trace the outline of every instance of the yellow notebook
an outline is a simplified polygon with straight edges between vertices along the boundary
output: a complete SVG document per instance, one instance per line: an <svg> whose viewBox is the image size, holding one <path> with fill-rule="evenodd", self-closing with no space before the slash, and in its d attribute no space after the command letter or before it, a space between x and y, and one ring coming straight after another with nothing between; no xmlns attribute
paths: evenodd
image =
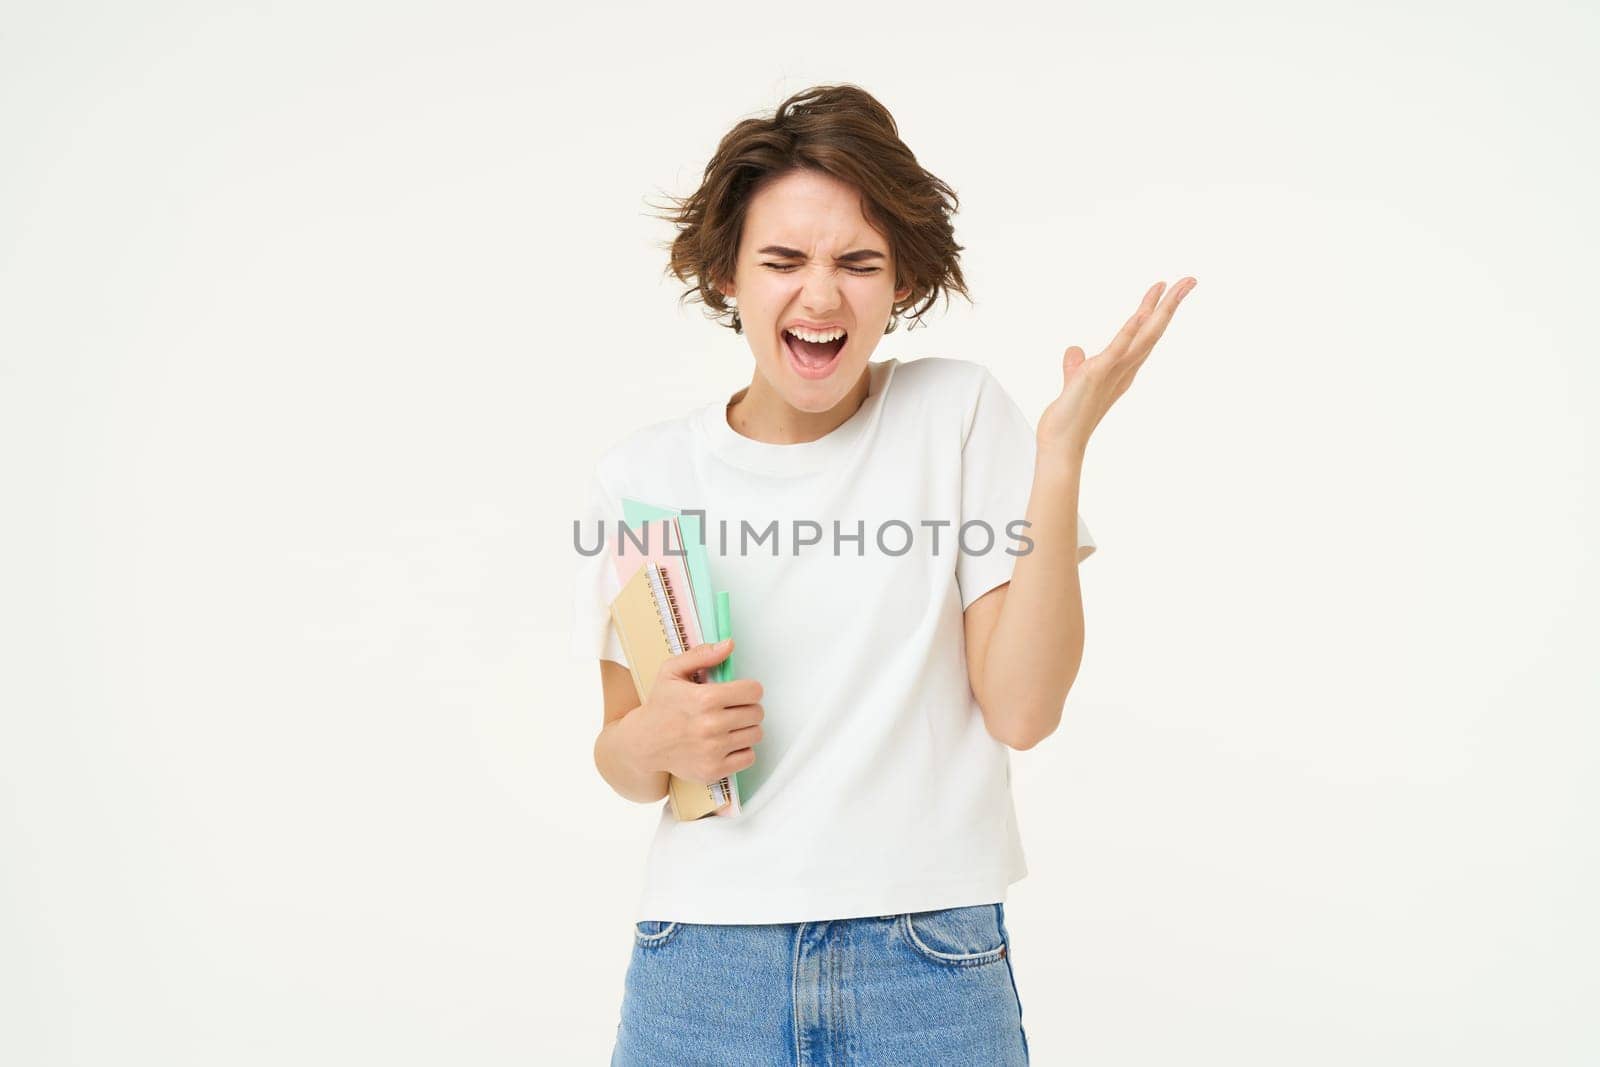
<svg viewBox="0 0 1600 1067"><path fill-rule="evenodd" d="M664 661L690 648L678 602L667 569L648 559L633 574L611 604L611 612L641 704L645 700ZM720 799L731 795L731 784L726 777L711 785L690 781L671 774L668 792L672 808L678 820L692 820L717 813L719 808L728 808L732 802Z"/></svg>

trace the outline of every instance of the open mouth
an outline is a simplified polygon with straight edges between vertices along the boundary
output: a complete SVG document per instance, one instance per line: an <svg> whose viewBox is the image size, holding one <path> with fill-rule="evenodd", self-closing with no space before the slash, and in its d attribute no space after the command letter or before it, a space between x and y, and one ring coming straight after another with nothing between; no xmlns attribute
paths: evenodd
<svg viewBox="0 0 1600 1067"><path fill-rule="evenodd" d="M807 341L795 336L786 329L781 334L783 342L797 371L806 377L822 377L830 373L838 355L848 340L848 335L842 335L834 341L819 343Z"/></svg>

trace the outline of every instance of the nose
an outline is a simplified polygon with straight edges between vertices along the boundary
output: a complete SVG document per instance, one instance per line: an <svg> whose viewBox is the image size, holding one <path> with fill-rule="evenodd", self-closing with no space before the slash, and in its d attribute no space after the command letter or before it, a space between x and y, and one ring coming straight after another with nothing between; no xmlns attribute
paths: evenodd
<svg viewBox="0 0 1600 1067"><path fill-rule="evenodd" d="M823 318L838 306L839 287L837 279L829 267L820 265L806 271L802 285L801 303L808 317Z"/></svg>

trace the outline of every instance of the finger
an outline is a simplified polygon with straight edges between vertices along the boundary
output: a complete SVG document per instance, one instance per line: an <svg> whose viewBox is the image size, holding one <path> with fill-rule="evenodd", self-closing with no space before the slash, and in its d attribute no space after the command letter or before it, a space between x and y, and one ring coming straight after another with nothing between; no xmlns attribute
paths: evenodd
<svg viewBox="0 0 1600 1067"><path fill-rule="evenodd" d="M741 705L759 703L764 693L760 683L753 679L736 679L725 682L714 682L706 683L712 699L725 708L735 707Z"/></svg>
<svg viewBox="0 0 1600 1067"><path fill-rule="evenodd" d="M723 777L743 770L753 765L755 758L753 748L744 748L728 754L723 765L724 774L718 777Z"/></svg>
<svg viewBox="0 0 1600 1067"><path fill-rule="evenodd" d="M727 740L732 750L750 747L762 740L763 731L757 723L752 725L731 730L727 736Z"/></svg>
<svg viewBox="0 0 1600 1067"><path fill-rule="evenodd" d="M1165 282L1158 282L1147 291L1134 315L1129 318L1118 333L1097 358L1109 358L1113 360L1128 349L1154 307Z"/></svg>
<svg viewBox="0 0 1600 1067"><path fill-rule="evenodd" d="M1147 319L1130 344L1129 349L1133 354L1132 362L1134 369L1141 365L1151 352L1157 340L1161 337L1180 303L1197 284L1196 280L1191 277L1181 280Z"/></svg>
<svg viewBox="0 0 1600 1067"><path fill-rule="evenodd" d="M713 666L723 661L731 654L733 642L731 637L721 642L700 644L663 662L663 671L677 677L688 678L696 671Z"/></svg>
<svg viewBox="0 0 1600 1067"><path fill-rule="evenodd" d="M725 708L723 721L726 729L731 730L750 727L760 723L765 719L764 706L758 703L750 703Z"/></svg>

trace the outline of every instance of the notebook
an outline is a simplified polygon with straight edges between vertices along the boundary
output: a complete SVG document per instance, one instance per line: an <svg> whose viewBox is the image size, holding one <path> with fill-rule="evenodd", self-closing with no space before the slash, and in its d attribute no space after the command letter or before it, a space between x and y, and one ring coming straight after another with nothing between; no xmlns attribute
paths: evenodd
<svg viewBox="0 0 1600 1067"><path fill-rule="evenodd" d="M644 521L619 533L612 559L623 588L612 604L612 614L641 703L645 699L664 660L703 643L699 616L683 550L684 542L678 517ZM675 815L681 820L694 820L710 814L733 816L740 812L737 789L731 775L708 784L689 781L674 775L669 778L669 799Z"/></svg>
<svg viewBox="0 0 1600 1067"><path fill-rule="evenodd" d="M623 520L626 525L636 528L646 521L677 517L684 552L683 556L695 602L696 613L704 640L716 641L732 635L720 629L715 615L717 598L711 582L709 561L705 547L700 514L687 514L624 497L622 501L624 511ZM713 676L715 681L726 681L732 677L731 672L725 675L726 660L716 670Z"/></svg>

